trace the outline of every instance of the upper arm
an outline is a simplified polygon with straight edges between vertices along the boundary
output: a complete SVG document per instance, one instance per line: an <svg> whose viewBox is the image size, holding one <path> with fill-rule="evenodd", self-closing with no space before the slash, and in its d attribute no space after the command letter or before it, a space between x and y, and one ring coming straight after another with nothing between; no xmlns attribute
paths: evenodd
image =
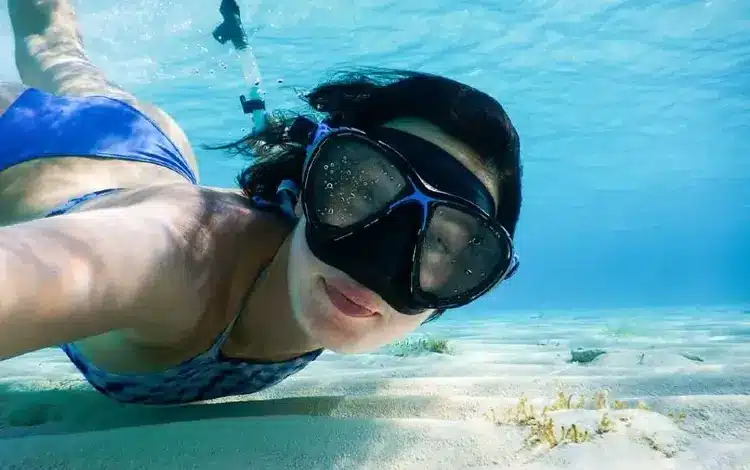
<svg viewBox="0 0 750 470"><path fill-rule="evenodd" d="M119 329L173 328L175 324L174 312L179 312L182 323L198 317L196 308L200 305L195 285L191 285L186 254L179 234L155 217L134 217L126 207L77 213L0 228L0 358L14 355Z"/></svg>

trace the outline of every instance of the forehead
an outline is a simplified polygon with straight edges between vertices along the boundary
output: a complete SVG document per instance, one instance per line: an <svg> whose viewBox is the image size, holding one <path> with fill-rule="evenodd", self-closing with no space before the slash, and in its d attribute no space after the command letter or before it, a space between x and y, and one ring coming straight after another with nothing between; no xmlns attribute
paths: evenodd
<svg viewBox="0 0 750 470"><path fill-rule="evenodd" d="M450 154L467 169L472 172L487 189L492 197L496 207L499 207L499 186L496 182L496 178L492 174L481 162L479 155L467 145L459 140L447 134L438 127L426 121L416 118L400 118L384 124L384 126L406 132L421 138L439 147Z"/></svg>

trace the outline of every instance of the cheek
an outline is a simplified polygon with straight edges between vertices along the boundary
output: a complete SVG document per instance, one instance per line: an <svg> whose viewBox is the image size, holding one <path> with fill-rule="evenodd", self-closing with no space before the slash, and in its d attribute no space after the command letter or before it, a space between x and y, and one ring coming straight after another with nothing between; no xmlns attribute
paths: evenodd
<svg viewBox="0 0 750 470"><path fill-rule="evenodd" d="M306 225L302 217L293 232L290 250L290 265L297 270L290 273L296 278L308 278L313 274L322 272L323 265L311 252L306 241L305 230Z"/></svg>
<svg viewBox="0 0 750 470"><path fill-rule="evenodd" d="M313 268L312 260L310 259L311 255L307 247L304 235L304 222L300 221L292 235L288 268L289 287L293 310L297 313L301 311L304 300L309 294Z"/></svg>
<svg viewBox="0 0 750 470"><path fill-rule="evenodd" d="M308 246L305 235L305 227L304 218L301 218L293 233L290 248L290 256L288 266L288 273L290 296L293 310L298 320L307 316L314 315L316 308L320 302L317 284L320 275L326 272L325 265L313 255Z"/></svg>

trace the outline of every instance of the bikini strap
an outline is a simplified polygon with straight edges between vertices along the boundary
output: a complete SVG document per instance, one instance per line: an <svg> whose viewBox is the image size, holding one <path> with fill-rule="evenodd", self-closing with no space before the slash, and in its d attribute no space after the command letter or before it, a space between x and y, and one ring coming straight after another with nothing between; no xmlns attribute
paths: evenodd
<svg viewBox="0 0 750 470"><path fill-rule="evenodd" d="M51 217L66 214L77 206L89 200L108 193L119 191L121 188L109 188L88 193L78 197L71 199L49 212L45 217Z"/></svg>
<svg viewBox="0 0 750 470"><path fill-rule="evenodd" d="M229 323L224 329L216 338L210 349L210 353L215 355L219 354L220 350L246 306L250 296L252 293L257 282L265 276L268 267L264 267L260 274L256 277L251 286L244 295L241 301L238 309L235 315Z"/></svg>

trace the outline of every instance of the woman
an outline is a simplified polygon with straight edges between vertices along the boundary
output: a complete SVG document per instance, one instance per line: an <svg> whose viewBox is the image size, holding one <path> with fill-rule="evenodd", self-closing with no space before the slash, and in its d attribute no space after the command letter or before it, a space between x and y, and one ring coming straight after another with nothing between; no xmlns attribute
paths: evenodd
<svg viewBox="0 0 750 470"><path fill-rule="evenodd" d="M67 0L8 0L16 45L16 63L24 85L5 85L0 94L0 174L2 288L0 292L0 359L59 344L94 388L121 402L159 404L180 403L257 392L302 369L325 349L344 353L371 350L401 337L448 309L469 303L509 276L517 265L510 241L519 215L521 194L518 136L500 104L479 91L441 77L407 72L351 74L315 88L306 98L309 105L326 118L321 122L282 113L274 114L263 131L224 148L256 158L238 178L242 191L198 186L197 164L183 131L164 111L140 101L110 82L86 59L72 10Z"/></svg>

